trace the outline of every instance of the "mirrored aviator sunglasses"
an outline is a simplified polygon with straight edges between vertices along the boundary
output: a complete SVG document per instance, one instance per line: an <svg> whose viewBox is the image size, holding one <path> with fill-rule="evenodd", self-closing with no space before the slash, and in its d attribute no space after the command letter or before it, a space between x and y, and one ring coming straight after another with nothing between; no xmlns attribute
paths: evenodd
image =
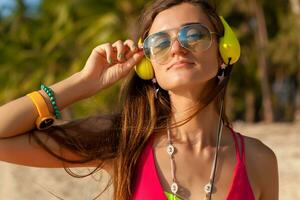
<svg viewBox="0 0 300 200"><path fill-rule="evenodd" d="M218 33L214 32L211 32L208 27L202 24L198 23L194 23L185 25L177 29L170 29L166 31L157 32L146 37L144 41L143 46L144 52L146 57L151 60L160 64L163 64L164 62L168 62L169 54L173 42L177 39L182 47L193 52L201 52L207 50L211 46L212 42L212 35Z"/></svg>

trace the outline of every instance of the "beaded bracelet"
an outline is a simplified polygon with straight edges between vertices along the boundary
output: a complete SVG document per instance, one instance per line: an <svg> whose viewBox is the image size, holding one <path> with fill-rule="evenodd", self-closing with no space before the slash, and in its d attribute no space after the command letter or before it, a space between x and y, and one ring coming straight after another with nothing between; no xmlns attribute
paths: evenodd
<svg viewBox="0 0 300 200"><path fill-rule="evenodd" d="M61 112L60 112L58 107L56 101L54 93L52 89L43 84L41 84L40 88L45 91L45 92L49 97L51 102L52 108L53 106L54 114L56 119L61 119Z"/></svg>

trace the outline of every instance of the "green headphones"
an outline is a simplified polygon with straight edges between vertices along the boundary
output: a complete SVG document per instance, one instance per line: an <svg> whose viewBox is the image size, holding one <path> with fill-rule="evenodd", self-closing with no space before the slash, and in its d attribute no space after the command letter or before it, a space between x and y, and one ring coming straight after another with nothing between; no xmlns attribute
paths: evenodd
<svg viewBox="0 0 300 200"><path fill-rule="evenodd" d="M220 16L220 18L224 27L224 36L219 39L219 51L224 63L227 65L231 65L237 62L240 56L241 51L239 42L232 29L231 28L222 16ZM153 68L151 63L147 58L143 58L141 62L137 65L135 66L135 70L137 74L141 79L148 80L152 79L154 77L154 73ZM140 39L139 44L139 46L142 42Z"/></svg>

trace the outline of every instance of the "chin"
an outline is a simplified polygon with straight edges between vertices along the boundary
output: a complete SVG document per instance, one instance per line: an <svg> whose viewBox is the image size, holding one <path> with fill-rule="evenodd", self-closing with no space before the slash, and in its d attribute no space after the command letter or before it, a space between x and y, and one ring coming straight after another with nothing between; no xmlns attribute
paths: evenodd
<svg viewBox="0 0 300 200"><path fill-rule="evenodd" d="M162 85L166 87L162 87L163 89L172 91L181 90L189 90L194 88L198 88L205 84L207 82L203 80L192 81L187 79L181 79L177 81L173 81L168 83L166 83Z"/></svg>
<svg viewBox="0 0 300 200"><path fill-rule="evenodd" d="M175 90L185 88L185 89L194 88L192 87L198 88L204 85L205 84L215 76L214 72L203 72L199 73L199 72L194 71L191 73L169 73L164 76L158 77L157 76L157 80L161 88L165 90Z"/></svg>
<svg viewBox="0 0 300 200"><path fill-rule="evenodd" d="M210 77L207 77L207 75L203 76L202 74L196 73L187 73L183 74L180 74L172 76L173 77L169 79L169 82L175 85L189 84L202 83L206 82Z"/></svg>

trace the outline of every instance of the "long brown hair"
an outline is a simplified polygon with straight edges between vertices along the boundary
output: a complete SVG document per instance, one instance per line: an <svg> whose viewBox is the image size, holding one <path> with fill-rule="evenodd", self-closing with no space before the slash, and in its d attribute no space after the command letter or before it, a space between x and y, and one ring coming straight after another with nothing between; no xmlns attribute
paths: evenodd
<svg viewBox="0 0 300 200"><path fill-rule="evenodd" d="M107 159L112 159L114 162L114 172L112 177L114 189L114 199L121 200L128 200L131 198L134 182L134 175L139 157L148 139L153 133L166 128L167 122L171 115L171 106L168 92L160 88L157 99L154 98L153 82L140 79L133 71L124 82L120 94L120 109L115 114L111 114L94 116L84 119L76 120L60 126L54 126L43 132L35 131L32 135L37 142L50 153L54 156L65 162L78 163L84 163L93 160L99 160L99 165L95 171L101 168ZM171 7L186 2L201 7L208 17L218 35L224 35L224 29L214 6L204 0L157 0L143 11L139 21L140 29L136 38L146 37L154 19L158 13ZM186 119L176 124L172 124L173 128L185 124L210 103L214 103L216 110L220 110L220 102L225 96L226 88L229 77L228 75L219 85L217 77L210 80L207 84L208 95L199 100L199 104L192 115ZM42 134L45 133L59 144L61 148L66 148L81 156L82 160L69 160L51 150L39 137L38 133ZM231 125L223 109L223 121L227 127Z"/></svg>

